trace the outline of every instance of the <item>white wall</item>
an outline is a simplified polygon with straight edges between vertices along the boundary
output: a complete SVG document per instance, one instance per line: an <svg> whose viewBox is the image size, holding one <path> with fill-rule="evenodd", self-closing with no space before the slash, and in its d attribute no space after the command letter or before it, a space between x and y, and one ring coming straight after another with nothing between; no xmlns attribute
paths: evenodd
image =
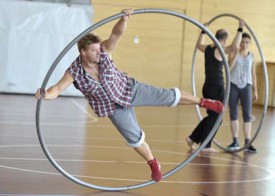
<svg viewBox="0 0 275 196"><path fill-rule="evenodd" d="M78 35L83 31L92 25L93 10L91 5L75 5L67 6L66 4L37 2L9 1L0 0L0 92L13 93L33 94L37 88L41 86L44 79L49 69L54 61L63 49ZM77 47L75 45L58 64L49 81L47 87L55 83L63 76L64 72L71 63L78 55ZM73 86L64 91L63 95L81 95Z"/></svg>

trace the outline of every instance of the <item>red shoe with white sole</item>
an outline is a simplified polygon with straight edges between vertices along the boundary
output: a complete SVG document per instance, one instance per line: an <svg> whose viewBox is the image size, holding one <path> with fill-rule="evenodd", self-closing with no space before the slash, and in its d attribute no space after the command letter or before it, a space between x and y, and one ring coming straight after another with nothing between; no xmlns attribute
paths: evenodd
<svg viewBox="0 0 275 196"><path fill-rule="evenodd" d="M152 172L151 176L152 180L157 181L155 182L160 182L158 181L162 180L162 176L161 167L160 163L155 159L157 158L152 159L154 160L148 161L148 165L150 166Z"/></svg>
<svg viewBox="0 0 275 196"><path fill-rule="evenodd" d="M216 100L201 98L201 103L199 105L200 107L204 107L204 108L208 109L217 113L222 113L224 109L224 107L223 103L217 100Z"/></svg>

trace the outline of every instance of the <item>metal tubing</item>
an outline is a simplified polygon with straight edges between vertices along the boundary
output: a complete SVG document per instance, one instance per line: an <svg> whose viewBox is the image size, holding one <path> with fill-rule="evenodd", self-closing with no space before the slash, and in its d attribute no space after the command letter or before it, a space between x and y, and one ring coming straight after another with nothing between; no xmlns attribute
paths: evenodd
<svg viewBox="0 0 275 196"><path fill-rule="evenodd" d="M39 141L44 152L47 157L53 166L63 175L72 181L82 186L94 189L108 191L122 191L126 190L135 189L147 186L155 183L156 182L151 180L138 184L120 187L110 187L100 186L88 183L81 180L73 176L63 169L54 159L51 155L47 148L44 141L40 127L40 110L42 99L37 100L36 115L36 127ZM42 84L41 89L45 89L49 79L53 72L56 67L65 54L69 51L71 47L79 41L79 40L90 32L109 22L119 18L123 16L123 13L119 13L109 17L93 25L84 31L80 34L66 46L56 59L50 68ZM226 67L228 70L228 66L226 62L226 58L222 48L219 43L209 30L197 21L181 13L163 9L154 9L147 8L143 9L138 9L133 11L133 15L137 14L154 13L171 15L180 18L189 22L193 24L205 32L212 40L216 44L218 49L222 56L223 60L227 66ZM175 173L186 165L194 159L206 145L210 140L216 132L219 124L220 124L223 117L224 113L221 113L218 118L213 128L210 133L206 139L202 144L191 156L176 167L163 175L163 179L164 179ZM228 100L228 96L225 97L225 104ZM227 69L227 73L229 72Z"/></svg>

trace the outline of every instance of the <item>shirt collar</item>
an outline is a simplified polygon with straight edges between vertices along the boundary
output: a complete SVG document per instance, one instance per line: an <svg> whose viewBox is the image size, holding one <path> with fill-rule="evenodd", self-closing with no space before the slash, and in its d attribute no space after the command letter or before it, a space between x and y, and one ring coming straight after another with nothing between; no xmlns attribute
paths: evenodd
<svg viewBox="0 0 275 196"><path fill-rule="evenodd" d="M80 74L82 75L86 74L86 72L81 63L82 62L81 57L81 56L79 55L76 60L76 64L78 68L79 66Z"/></svg>

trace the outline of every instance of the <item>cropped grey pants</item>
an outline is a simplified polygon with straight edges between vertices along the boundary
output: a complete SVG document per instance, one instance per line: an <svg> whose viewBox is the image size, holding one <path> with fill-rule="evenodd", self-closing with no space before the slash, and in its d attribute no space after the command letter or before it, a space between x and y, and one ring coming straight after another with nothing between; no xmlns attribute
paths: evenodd
<svg viewBox="0 0 275 196"><path fill-rule="evenodd" d="M168 89L155 87L151 85L143 83L140 83L134 79L130 79L132 88L132 101L130 107L124 107L117 104L115 114L109 116L110 119L115 126L123 137L127 140L128 145L132 147L139 147L143 143L145 138L145 134L139 126L135 113L134 108L136 106L168 106L172 107L177 105L180 99L180 91L178 88L174 88Z"/></svg>

